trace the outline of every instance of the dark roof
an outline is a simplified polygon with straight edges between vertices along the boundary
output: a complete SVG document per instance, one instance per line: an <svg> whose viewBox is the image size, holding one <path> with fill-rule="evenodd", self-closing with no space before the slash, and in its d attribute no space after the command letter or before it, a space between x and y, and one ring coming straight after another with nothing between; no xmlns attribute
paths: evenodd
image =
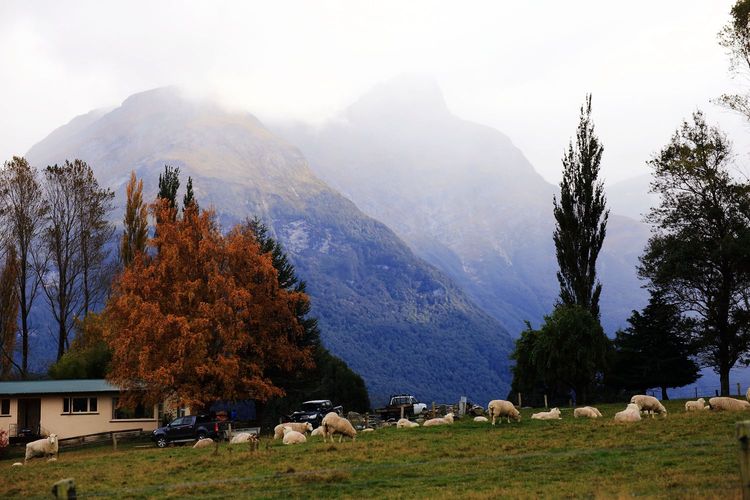
<svg viewBox="0 0 750 500"><path fill-rule="evenodd" d="M46 394L81 393L104 392L119 392L119 388L112 385L103 379L85 379L81 380L52 380L0 382L0 396L15 395Z"/></svg>

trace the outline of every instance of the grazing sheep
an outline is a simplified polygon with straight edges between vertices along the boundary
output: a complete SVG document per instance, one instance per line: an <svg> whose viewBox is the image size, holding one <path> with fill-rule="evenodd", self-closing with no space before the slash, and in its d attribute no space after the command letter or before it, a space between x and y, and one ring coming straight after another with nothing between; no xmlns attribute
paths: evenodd
<svg viewBox="0 0 750 500"><path fill-rule="evenodd" d="M324 430L322 426L320 426L316 428L311 432L311 437L316 436L324 436Z"/></svg>
<svg viewBox="0 0 750 500"><path fill-rule="evenodd" d="M330 412L322 419L322 426L324 429L324 443L330 437L332 443L334 434L339 434L340 436L339 442L341 442L344 436L349 436L354 442L357 432L347 419L339 416L336 412Z"/></svg>
<svg viewBox="0 0 750 500"><path fill-rule="evenodd" d="M399 419L396 425L397 428L408 428L419 427L419 423L415 422L413 422L405 418L401 418L403 419Z"/></svg>
<svg viewBox="0 0 750 500"><path fill-rule="evenodd" d="M278 439L283 438L284 433L283 431L284 427L288 427L294 430L303 434L313 431L313 427L311 423L286 422L278 425L274 428L274 439Z"/></svg>
<svg viewBox="0 0 750 500"><path fill-rule="evenodd" d="M667 409L660 403L658 399L652 396L644 395L636 395L631 398L631 403L638 405L641 411L646 411L653 418L655 413L662 414L665 418L667 415Z"/></svg>
<svg viewBox="0 0 750 500"><path fill-rule="evenodd" d="M296 444L301 444L306 442L306 438L304 434L294 430L289 427L285 427L283 431L283 444L287 445Z"/></svg>
<svg viewBox="0 0 750 500"><path fill-rule="evenodd" d="M705 402L705 398L700 398L695 401L687 401L685 404L685 409L687 412L694 411L698 411L706 409Z"/></svg>
<svg viewBox="0 0 750 500"><path fill-rule="evenodd" d="M41 439L28 443L27 442L24 463L31 458L38 456L46 457L48 455L52 455L56 457L58 453L58 442L56 434L52 434L47 438Z"/></svg>
<svg viewBox="0 0 750 500"><path fill-rule="evenodd" d="M492 425L494 426L497 418L506 417L509 424L511 418L516 421L520 421L521 417L520 413L511 402L504 400L492 400L488 405L488 412L492 421Z"/></svg>
<svg viewBox="0 0 750 500"><path fill-rule="evenodd" d="M639 406L634 403L630 403L625 410L615 413L614 420L618 422L635 422L641 420L641 410Z"/></svg>
<svg viewBox="0 0 750 500"><path fill-rule="evenodd" d="M488 417L480 416L475 416L473 420L474 422L485 423L489 421L487 418Z"/></svg>
<svg viewBox="0 0 750 500"><path fill-rule="evenodd" d="M561 419L561 414L559 408L554 408L547 412L539 412L532 415L531 419L548 420Z"/></svg>
<svg viewBox="0 0 750 500"><path fill-rule="evenodd" d="M449 425L454 423L454 416L452 412L450 412L443 417L430 419L423 423L423 427L442 425Z"/></svg>
<svg viewBox="0 0 750 500"><path fill-rule="evenodd" d="M597 418L602 417L602 415L597 408L587 406L583 407L577 408L574 411L574 418Z"/></svg>
<svg viewBox="0 0 750 500"><path fill-rule="evenodd" d="M709 405L712 410L737 411L747 410L750 409L750 402L736 399L729 397L714 397L709 399Z"/></svg>
<svg viewBox="0 0 750 500"><path fill-rule="evenodd" d="M211 447L214 443L214 441L210 438L202 438L204 439L200 439L194 444L193 448L202 448Z"/></svg>

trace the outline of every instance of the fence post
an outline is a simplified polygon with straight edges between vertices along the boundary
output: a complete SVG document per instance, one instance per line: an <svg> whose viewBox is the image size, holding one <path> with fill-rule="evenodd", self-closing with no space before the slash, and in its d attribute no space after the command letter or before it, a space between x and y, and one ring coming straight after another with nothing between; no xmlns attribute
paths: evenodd
<svg viewBox="0 0 750 500"><path fill-rule="evenodd" d="M715 396L718 397L719 395L719 390L715 390Z"/></svg>
<svg viewBox="0 0 750 500"><path fill-rule="evenodd" d="M740 453L739 456L740 463L741 483L743 499L746 500L750 499L750 421L742 421L736 423L736 436L739 442Z"/></svg>
<svg viewBox="0 0 750 500"><path fill-rule="evenodd" d="M743 395L741 393L741 385L738 381L737 386L737 392L738 396L739 396Z"/></svg>
<svg viewBox="0 0 750 500"><path fill-rule="evenodd" d="M76 492L75 483L73 478L67 478L54 483L51 490L55 498L62 499L73 499L77 498Z"/></svg>
<svg viewBox="0 0 750 500"><path fill-rule="evenodd" d="M431 418L435 418L436 416L436 412L435 403L433 400L432 405L432 413Z"/></svg>
<svg viewBox="0 0 750 500"><path fill-rule="evenodd" d="M115 432L112 432L112 439L113 447L113 451L117 451L117 437Z"/></svg>
<svg viewBox="0 0 750 500"><path fill-rule="evenodd" d="M404 405L400 405L400 419L403 419L404 417L405 406Z"/></svg>
<svg viewBox="0 0 750 500"><path fill-rule="evenodd" d="M369 422L369 413L368 411L365 415L365 428L369 428L370 427Z"/></svg>
<svg viewBox="0 0 750 500"><path fill-rule="evenodd" d="M698 390L696 385L695 390L695 397L697 400L698 396Z"/></svg>
<svg viewBox="0 0 750 500"><path fill-rule="evenodd" d="M522 406L522 397L520 392L517 393L518 399L518 407L521 408Z"/></svg>
<svg viewBox="0 0 750 500"><path fill-rule="evenodd" d="M545 409L548 409L548 398L546 394L544 394L544 405Z"/></svg>

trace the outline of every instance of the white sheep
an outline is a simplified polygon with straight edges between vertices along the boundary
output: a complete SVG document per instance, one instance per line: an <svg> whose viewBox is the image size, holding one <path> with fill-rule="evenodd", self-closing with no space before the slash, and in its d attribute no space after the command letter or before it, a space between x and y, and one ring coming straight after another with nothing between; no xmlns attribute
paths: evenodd
<svg viewBox="0 0 750 500"><path fill-rule="evenodd" d="M449 425L454 423L454 415L451 411L443 417L435 418L427 420L423 423L423 427L442 425Z"/></svg>
<svg viewBox="0 0 750 500"><path fill-rule="evenodd" d="M531 419L548 420L561 419L561 411L557 408L553 408L549 411L545 412L539 412L532 415Z"/></svg>
<svg viewBox="0 0 750 500"><path fill-rule="evenodd" d="M211 447L214 443L214 441L210 438L202 438L204 439L200 439L194 444L193 448L202 448Z"/></svg>
<svg viewBox="0 0 750 500"><path fill-rule="evenodd" d="M400 418L402 419L399 419L396 425L397 428L409 428L420 427L419 423L415 422L413 422L405 418Z"/></svg>
<svg viewBox="0 0 750 500"><path fill-rule="evenodd" d="M750 402L736 399L729 397L714 397L709 399L709 405L712 410L737 411L747 410L750 409Z"/></svg>
<svg viewBox="0 0 750 500"><path fill-rule="evenodd" d="M373 428L366 428L362 430L363 434L365 432L373 432L376 430Z"/></svg>
<svg viewBox="0 0 750 500"><path fill-rule="evenodd" d="M324 430L322 426L320 426L316 428L311 432L311 437L316 436L324 436Z"/></svg>
<svg viewBox="0 0 750 500"><path fill-rule="evenodd" d="M230 441L230 444L240 444L249 442L257 440L257 437L255 433L246 432L242 432L233 436Z"/></svg>
<svg viewBox="0 0 750 500"><path fill-rule="evenodd" d="M41 439L27 443L24 463L31 458L38 456L46 457L48 455L52 455L56 457L58 453L58 442L56 434L51 434L48 438Z"/></svg>
<svg viewBox="0 0 750 500"><path fill-rule="evenodd" d="M283 433L283 444L287 445L296 444L301 444L306 442L306 438L304 434L294 430L289 427L284 427Z"/></svg>
<svg viewBox="0 0 750 500"><path fill-rule="evenodd" d="M521 417L520 413L511 402L504 400L494 400L489 402L488 407L488 413L492 421L492 425L494 426L497 418L506 417L509 424L511 418L516 421L520 421Z"/></svg>
<svg viewBox="0 0 750 500"><path fill-rule="evenodd" d="M638 405L641 411L646 411L653 418L655 413L662 414L665 418L668 414L666 409L657 398L647 395L636 395L631 398L631 403Z"/></svg>
<svg viewBox="0 0 750 500"><path fill-rule="evenodd" d="M598 418L602 417L602 415L597 408L588 406L584 406L586 407L582 407L574 409L574 418Z"/></svg>
<svg viewBox="0 0 750 500"><path fill-rule="evenodd" d="M614 420L618 422L635 422L641 420L641 410L639 406L635 403L631 403L627 405L625 410L615 413Z"/></svg>
<svg viewBox="0 0 750 500"><path fill-rule="evenodd" d="M488 417L481 416L477 416L472 420L475 422L481 423L485 423L489 421L487 418Z"/></svg>
<svg viewBox="0 0 750 500"><path fill-rule="evenodd" d="M11 465L14 467L23 466L24 464L20 462L16 462Z"/></svg>
<svg viewBox="0 0 750 500"><path fill-rule="evenodd" d="M284 433L283 431L284 427L288 427L295 431L305 434L307 432L312 432L313 428L312 424L308 422L304 423L298 422L288 422L277 425L274 429L274 439L278 439L283 438Z"/></svg>
<svg viewBox="0 0 750 500"><path fill-rule="evenodd" d="M339 434L340 436L339 442L341 442L344 436L349 436L354 442L357 432L352 425L349 420L340 416L335 412L329 412L323 419L321 424L324 429L324 443L330 437L332 443L334 434Z"/></svg>
<svg viewBox="0 0 750 500"><path fill-rule="evenodd" d="M700 411L706 409L705 402L705 398L700 398L695 401L687 401L685 404L685 409L687 412L694 411Z"/></svg>

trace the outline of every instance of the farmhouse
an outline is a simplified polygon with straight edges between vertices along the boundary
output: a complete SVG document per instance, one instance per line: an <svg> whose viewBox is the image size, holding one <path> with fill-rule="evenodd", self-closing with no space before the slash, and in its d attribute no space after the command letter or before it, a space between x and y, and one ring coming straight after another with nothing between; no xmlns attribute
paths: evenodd
<svg viewBox="0 0 750 500"><path fill-rule="evenodd" d="M103 379L93 380L56 380L0 382L0 429L6 430L10 437L29 435L44 435L55 433L60 438L74 437L104 432L135 429L152 430L158 426L159 418L159 405L145 407L141 406L134 409L116 408L120 390Z"/></svg>

